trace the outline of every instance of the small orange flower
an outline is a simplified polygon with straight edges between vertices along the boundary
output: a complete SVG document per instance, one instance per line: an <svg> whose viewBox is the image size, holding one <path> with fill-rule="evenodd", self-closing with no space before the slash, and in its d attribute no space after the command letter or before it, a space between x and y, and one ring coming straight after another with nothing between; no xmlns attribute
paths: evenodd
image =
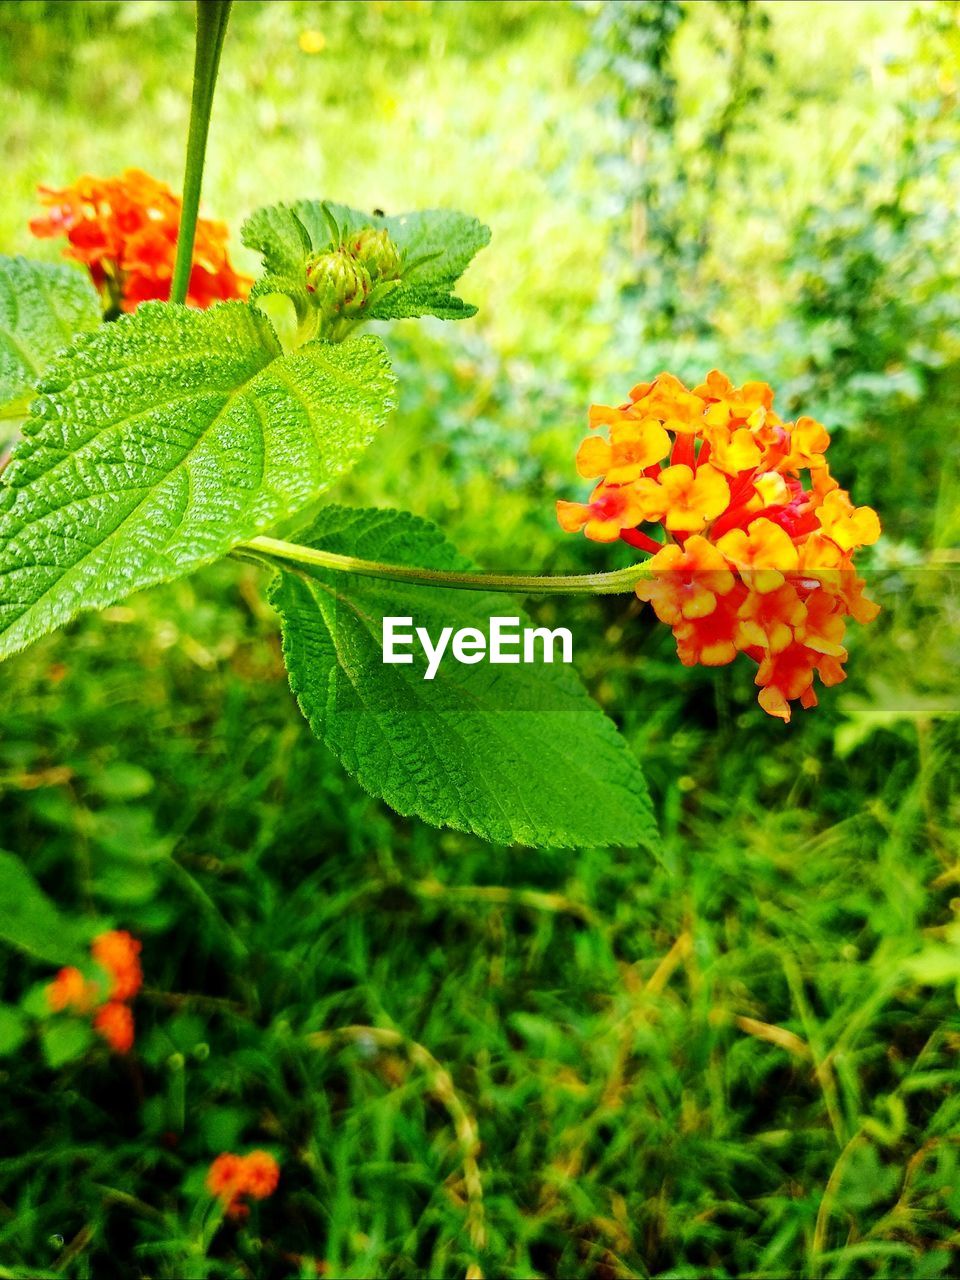
<svg viewBox="0 0 960 1280"><path fill-rule="evenodd" d="M855 508L846 493L838 488L828 493L816 513L824 534L845 551L854 550L865 545L871 545L877 541L881 532L878 516L870 507Z"/></svg>
<svg viewBox="0 0 960 1280"><path fill-rule="evenodd" d="M726 595L734 589L735 579L722 554L702 536L694 535L686 541L683 548L675 544L666 546L649 560L650 576L637 583L636 592L639 598L652 604L659 620L673 626L682 619L688 620L708 616L716 608L718 596Z"/></svg>
<svg viewBox="0 0 960 1280"><path fill-rule="evenodd" d="M253 1198L259 1200L269 1197L276 1189L279 1179L279 1167L274 1157L266 1151L256 1150L245 1156L245 1190Z"/></svg>
<svg viewBox="0 0 960 1280"><path fill-rule="evenodd" d="M758 466L763 456L761 446L748 427L737 427L731 430L727 424L704 426L704 439L711 447L710 455L713 466L727 475L735 476L741 472Z"/></svg>
<svg viewBox="0 0 960 1280"><path fill-rule="evenodd" d="M756 493L756 510L761 510L767 507L785 507L791 502L791 491L784 477L776 471L755 474L752 483Z"/></svg>
<svg viewBox="0 0 960 1280"><path fill-rule="evenodd" d="M182 201L165 185L140 170L130 169L117 177L105 179L83 176L73 186L60 190L40 187L40 199L49 212L29 222L32 233L41 238L65 236L69 245L64 255L86 266L109 307L131 312L144 300L169 298ZM253 280L234 271L227 253L228 232L225 224L201 218L197 221L193 261L186 304L203 309L218 301L246 297Z"/></svg>
<svg viewBox="0 0 960 1280"><path fill-rule="evenodd" d="M241 1192L243 1181L243 1157L232 1153L221 1153L212 1163L206 1177L206 1185L211 1195L225 1199L231 1199Z"/></svg>
<svg viewBox="0 0 960 1280"><path fill-rule="evenodd" d="M749 422L756 427L772 416L773 392L767 384L760 382L748 382L738 390L726 375L717 370L712 370L701 385L694 389L692 394L701 400L707 407L702 416L714 424L722 422L742 423Z"/></svg>
<svg viewBox="0 0 960 1280"><path fill-rule="evenodd" d="M132 1013L127 1005L119 1001L111 1000L98 1009L93 1020L94 1029L104 1038L115 1052L124 1054L130 1051L134 1042L134 1021Z"/></svg>
<svg viewBox="0 0 960 1280"><path fill-rule="evenodd" d="M250 1208L241 1200L245 1195L260 1201L273 1194L279 1182L279 1166L274 1157L269 1153L259 1149L243 1156L232 1153L223 1153L215 1158L207 1172L206 1183L208 1191L223 1202L227 1215L236 1219L245 1218Z"/></svg>
<svg viewBox="0 0 960 1280"><path fill-rule="evenodd" d="M738 569L746 585L761 594L777 590L784 582L784 573L795 570L799 563L797 548L787 533L782 527L768 519L755 519L746 530L736 528L719 539L718 548L728 561Z"/></svg>
<svg viewBox="0 0 960 1280"><path fill-rule="evenodd" d="M672 533L696 533L728 507L730 496L728 484L723 475L708 464L696 469L682 463L667 467L658 475L658 481L665 492L668 504L664 521L666 529Z"/></svg>
<svg viewBox="0 0 960 1280"><path fill-rule="evenodd" d="M691 391L668 372L632 388L627 402L617 407L591 406L589 427L610 431L584 440L576 457L579 474L599 481L588 503L557 502L560 526L602 542L620 539L653 555L635 591L673 631L681 662L723 666L742 652L758 663L759 702L768 713L788 720L792 701L816 706L815 676L827 687L844 679L846 619L869 623L880 608L866 597L852 562L855 551L880 537L879 517L868 507L856 507L829 472L825 456L831 440L824 426L809 416L786 423L775 411L772 388L758 381L738 387L716 369ZM641 527L646 524L660 525L658 538Z"/></svg>
<svg viewBox="0 0 960 1280"><path fill-rule="evenodd" d="M780 464L782 470L795 472L805 469L812 471L824 469L826 464L824 455L829 446L830 438L825 428L812 417L801 417L794 424L789 436L790 449Z"/></svg>
<svg viewBox="0 0 960 1280"><path fill-rule="evenodd" d="M771 592L763 593L757 590L750 590L738 612L740 623L737 632L737 647L742 650L756 647L771 653L778 653L790 644L794 636L794 629L803 624L807 616L807 610L795 588L789 584L785 583Z"/></svg>
<svg viewBox="0 0 960 1280"><path fill-rule="evenodd" d="M650 495L632 485L622 486L601 484L594 490L589 503L559 502L557 508L560 525L569 532L583 529L587 537L594 541L613 542L619 538L623 529L633 527L648 516L650 498L658 502L657 495Z"/></svg>
<svg viewBox="0 0 960 1280"><path fill-rule="evenodd" d="M847 655L842 643L847 626L837 598L824 591L815 591L808 596L803 617L794 628L795 638L814 653L830 656L843 660Z"/></svg>
<svg viewBox="0 0 960 1280"><path fill-rule="evenodd" d="M759 704L770 714L789 722L791 714L790 701L799 699L805 710L817 704L817 696L813 687L814 673L818 674L823 684L828 687L840 682L846 677L838 659L819 655L800 643L794 643L780 653L762 658L755 682L760 686Z"/></svg>
<svg viewBox="0 0 960 1280"><path fill-rule="evenodd" d="M94 960L110 975L111 983L109 998L115 1000L129 1000L135 996L142 985L142 972L139 959L142 943L126 931L108 931L94 939L91 949Z"/></svg>
<svg viewBox="0 0 960 1280"><path fill-rule="evenodd" d="M52 1012L71 1012L82 1015L93 1014L93 1027L117 1053L127 1053L133 1047L135 1030L133 1015L127 1003L136 995L142 984L142 973L139 960L141 943L125 931L108 931L95 938L91 946L92 959L109 975L109 986L104 995L104 984L89 980L75 967L61 969L45 991Z"/></svg>
<svg viewBox="0 0 960 1280"><path fill-rule="evenodd" d="M639 479L647 468L663 459L670 451L672 440L658 421L650 419L639 421L625 419L611 425L609 442L602 437L592 436L583 440L577 455L576 464L579 474L587 478L605 475L608 484L624 484Z"/></svg>
<svg viewBox="0 0 960 1280"><path fill-rule="evenodd" d="M734 660L738 652L737 637L739 622L739 610L746 590L738 583L728 596L718 597L716 609L701 618L686 618L673 627L679 660L687 667L699 664L712 667L727 665Z"/></svg>
<svg viewBox="0 0 960 1280"><path fill-rule="evenodd" d="M759 702L765 711L786 721L790 718L790 700L800 699L805 707L816 703L816 696L812 689L814 676L814 662L808 649L799 644L791 644L779 653L762 658L755 683L760 686Z"/></svg>
<svg viewBox="0 0 960 1280"><path fill-rule="evenodd" d="M695 433L702 417L703 407L702 401L694 394L689 392L678 379L667 373L661 375L651 383L638 384L630 391L630 412L658 420L669 430L681 433Z"/></svg>
<svg viewBox="0 0 960 1280"><path fill-rule="evenodd" d="M49 1006L53 1012L62 1012L68 1010L78 1013L86 1013L96 1006L98 994L97 984L88 981L76 967L71 966L60 969L54 980L46 987L46 995Z"/></svg>

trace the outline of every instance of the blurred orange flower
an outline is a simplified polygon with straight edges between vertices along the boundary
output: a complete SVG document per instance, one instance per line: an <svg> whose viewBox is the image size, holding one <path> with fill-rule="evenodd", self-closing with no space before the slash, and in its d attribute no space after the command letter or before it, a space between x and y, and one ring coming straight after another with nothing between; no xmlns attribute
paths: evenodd
<svg viewBox="0 0 960 1280"><path fill-rule="evenodd" d="M46 989L47 1002L53 1012L70 1012L81 1015L92 1015L93 1027L107 1042L114 1051L122 1054L129 1052L134 1043L135 1033L134 1017L127 1002L133 999L142 986L142 973L139 956L143 944L126 931L106 931L97 936L90 945L93 961L109 976L109 988L104 992L102 983L89 979L78 969L72 966L61 969Z"/></svg>
<svg viewBox="0 0 960 1280"><path fill-rule="evenodd" d="M113 1000L128 1000L134 997L142 985L142 972L139 959L142 943L126 931L108 931L94 939L91 949L94 960L110 975L111 983L109 998Z"/></svg>
<svg viewBox="0 0 960 1280"><path fill-rule="evenodd" d="M255 1199L264 1199L271 1195L276 1189L279 1179L279 1167L273 1156L263 1150L256 1150L245 1156L245 1190Z"/></svg>
<svg viewBox="0 0 960 1280"><path fill-rule="evenodd" d="M61 969L54 980L46 988L47 1001L52 1011L61 1012L68 1010L79 1013L87 1013L97 1004L99 992L97 985L85 978L78 968L72 966Z"/></svg>
<svg viewBox="0 0 960 1280"><path fill-rule="evenodd" d="M118 177L103 179L84 176L71 186L60 190L40 186L39 195L48 212L29 223L32 234L43 238L65 236L70 244L64 254L87 267L109 310L133 311L143 300L169 299L182 201L167 186L139 169L128 169ZM203 309L218 301L246 297L253 280L236 272L230 264L227 249L228 232L224 223L198 218L187 305Z"/></svg>
<svg viewBox="0 0 960 1280"><path fill-rule="evenodd" d="M207 1173L206 1184L208 1191L224 1203L227 1215L234 1218L244 1218L250 1210L243 1202L244 1195L259 1200L269 1197L276 1189L279 1179L279 1165L271 1154L262 1150L256 1150L243 1156L227 1152L216 1157Z"/></svg>
<svg viewBox="0 0 960 1280"><path fill-rule="evenodd" d="M134 1021L132 1013L127 1005L119 1001L111 1000L98 1009L93 1019L93 1027L108 1043L115 1052L122 1054L129 1052L134 1042Z"/></svg>
<svg viewBox="0 0 960 1280"><path fill-rule="evenodd" d="M673 631L683 664L726 665L741 651L758 663L759 704L769 713L789 721L794 700L806 708L816 704L815 675L827 687L844 679L846 619L871 622L880 608L866 597L852 561L858 548L876 542L881 533L878 516L870 507L856 507L829 472L825 455L831 441L824 426L809 416L785 423L773 409L774 393L767 384L752 381L738 388L716 369L691 391L669 372L636 386L621 406L591 405L587 421L591 431L606 428L610 436L592 435L582 442L575 461L580 475L599 481L588 503L558 501L560 527L602 542L624 541L653 555L635 591Z"/></svg>

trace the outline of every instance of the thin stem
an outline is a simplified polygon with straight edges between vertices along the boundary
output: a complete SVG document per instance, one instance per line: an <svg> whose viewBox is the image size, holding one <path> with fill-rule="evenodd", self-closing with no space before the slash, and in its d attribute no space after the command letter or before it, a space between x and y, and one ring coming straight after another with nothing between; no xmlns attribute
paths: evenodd
<svg viewBox="0 0 960 1280"><path fill-rule="evenodd" d="M281 561L356 575L442 588L527 594L631 594L640 577L644 576L645 566L640 564L609 572L583 575L507 575L472 572L443 571L370 561L266 537L256 537L236 547L235 552L244 557Z"/></svg>
<svg viewBox="0 0 960 1280"><path fill-rule="evenodd" d="M232 0L196 0L196 42L193 86L180 223L170 299L174 303L184 303L188 293L210 117L220 58Z"/></svg>

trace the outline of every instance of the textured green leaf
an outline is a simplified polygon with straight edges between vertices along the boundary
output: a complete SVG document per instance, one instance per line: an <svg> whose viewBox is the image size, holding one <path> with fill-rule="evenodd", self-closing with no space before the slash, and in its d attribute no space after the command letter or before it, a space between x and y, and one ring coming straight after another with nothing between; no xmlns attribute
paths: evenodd
<svg viewBox="0 0 960 1280"><path fill-rule="evenodd" d="M490 241L490 229L471 216L448 210L428 210L388 217L364 213L336 203L325 204L344 236L368 227L385 228L401 251L407 266L398 285L373 303L365 314L372 319L393 319L431 315L449 319L466 318L476 313L476 308L453 295L451 290L476 253ZM299 201L291 205L279 205L258 209L242 227L242 242L262 253L267 277L256 292L286 291L303 303L306 260L310 254L334 247L330 227L321 201Z"/></svg>
<svg viewBox="0 0 960 1280"><path fill-rule="evenodd" d="M79 334L95 329L102 321L100 302L95 288L86 273L65 264L51 264L0 255L0 415L14 414L18 408L25 412L33 387L58 352L71 344Z"/></svg>
<svg viewBox="0 0 960 1280"><path fill-rule="evenodd" d="M13 855L0 850L0 940L41 960L60 965L79 962L84 955L77 931L38 886L23 863Z"/></svg>
<svg viewBox="0 0 960 1280"><path fill-rule="evenodd" d="M383 345L372 336L334 346L315 341L284 357L268 321L243 303L228 303L204 312L154 302L94 333L56 363L41 384L21 442L0 486L0 658L18 650L84 610L109 605L138 588L173 579L221 557L235 545L301 510L352 464L386 418L392 382Z"/></svg>
<svg viewBox="0 0 960 1280"><path fill-rule="evenodd" d="M403 814L474 833L496 842L554 846L654 843L655 825L641 770L614 726L585 691L572 669L561 665L461 665L448 656L431 682L423 679L424 663L415 646L413 665L382 664L382 617L410 616L436 638L443 626L488 628L491 616L523 616L509 598L483 593L411 586L335 572L282 572L273 585L271 598L282 619L284 652L293 691L315 734L327 743L365 788ZM447 570L471 567L432 525L402 512L327 507L300 541L332 551L385 561Z"/></svg>

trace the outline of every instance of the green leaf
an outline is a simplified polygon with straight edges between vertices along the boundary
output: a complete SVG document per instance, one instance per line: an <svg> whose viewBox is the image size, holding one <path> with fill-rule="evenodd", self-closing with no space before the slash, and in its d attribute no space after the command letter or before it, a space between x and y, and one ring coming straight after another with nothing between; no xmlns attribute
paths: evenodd
<svg viewBox="0 0 960 1280"><path fill-rule="evenodd" d="M932 986L960 982L960 938L951 946L932 944L905 962L905 970L919 984Z"/></svg>
<svg viewBox="0 0 960 1280"><path fill-rule="evenodd" d="M97 292L87 275L74 267L0 255L0 417L24 416L34 385L59 351L71 344L78 335L96 328L103 322Z"/></svg>
<svg viewBox="0 0 960 1280"><path fill-rule="evenodd" d="M31 985L23 995L19 1003L19 1007L22 1013L32 1019L47 1020L52 1014L49 997L50 978L46 978Z"/></svg>
<svg viewBox="0 0 960 1280"><path fill-rule="evenodd" d="M490 242L490 229L471 216L448 210L428 210L387 217L328 202L302 200L290 205L277 205L257 210L245 223L241 233L244 244L262 253L267 279L258 285L255 293L287 292L303 306L306 262L310 254L335 247L326 209L334 218L343 238L365 228L385 228L403 255L405 265L400 283L372 303L364 316L371 319L395 319L432 315L448 319L469 318L477 309L452 294L453 287L477 252Z"/></svg>
<svg viewBox="0 0 960 1280"><path fill-rule="evenodd" d="M27 1027L26 1020L21 1011L14 1007L7 1005L0 1005L0 1057L8 1056L16 1052L27 1037Z"/></svg>
<svg viewBox="0 0 960 1280"><path fill-rule="evenodd" d="M48 1066L53 1069L57 1069L83 1056L94 1043L94 1033L87 1023L72 1019L56 1019L41 1030L41 1044L44 1057Z"/></svg>
<svg viewBox="0 0 960 1280"><path fill-rule="evenodd" d="M0 940L40 960L59 965L82 962L84 954L77 931L68 919L64 918L53 903L39 887L21 861L12 854L0 851Z"/></svg>
<svg viewBox="0 0 960 1280"><path fill-rule="evenodd" d="M16 412L15 407L11 407L11 417L7 418L0 417L0 469L3 464L5 455L9 452L19 435L19 430L26 412L26 406L22 415Z"/></svg>
<svg viewBox="0 0 960 1280"><path fill-rule="evenodd" d="M415 645L413 665L382 664L382 617L410 616L436 639L444 626L488 628L491 616L524 617L508 598L484 593L412 586L335 572L298 570L279 574L270 597L282 620L284 653L294 693L315 734L325 741L362 785L400 813L477 834L491 841L551 846L655 844L655 825L641 769L613 724L587 694L571 668L558 664L462 665L448 655L432 681L423 680L425 664ZM457 570L471 567L431 524L401 512L327 507L301 541L333 551L390 562Z"/></svg>
<svg viewBox="0 0 960 1280"><path fill-rule="evenodd" d="M203 312L154 302L89 336L56 364L40 385L40 394L0 491L0 658L17 651L85 610L110 605L136 589L180 577L225 555L233 546L303 509L353 464L387 417L393 380L382 343L370 336L335 346L315 341L284 357L268 320L244 304L228 302Z"/></svg>
<svg viewBox="0 0 960 1280"><path fill-rule="evenodd" d="M131 762L118 760L104 765L98 763L90 772L89 783L91 789L106 800L115 801L127 801L137 799L149 793L154 788L154 777L141 766Z"/></svg>

